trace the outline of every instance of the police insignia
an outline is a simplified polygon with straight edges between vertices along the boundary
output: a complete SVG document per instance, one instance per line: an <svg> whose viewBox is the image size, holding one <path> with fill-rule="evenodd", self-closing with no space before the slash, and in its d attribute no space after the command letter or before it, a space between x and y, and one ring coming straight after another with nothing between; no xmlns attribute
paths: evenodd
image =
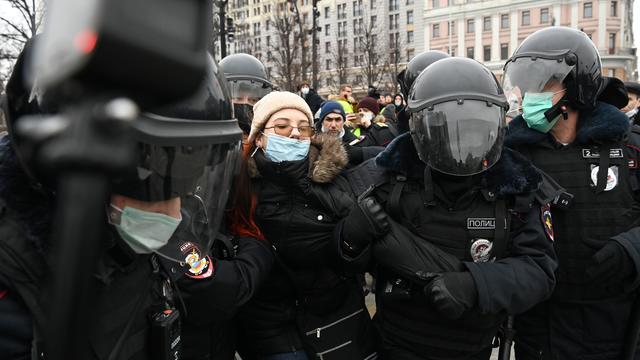
<svg viewBox="0 0 640 360"><path fill-rule="evenodd" d="M194 244L190 242L187 242L180 247L182 252L185 256L183 266L188 271L184 271L186 276L196 279L202 279L210 277L213 273L213 267L209 256L203 256L199 248Z"/></svg>
<svg viewBox="0 0 640 360"><path fill-rule="evenodd" d="M473 262L488 262L490 259L492 247L493 246L492 242L486 239L474 239L471 245L470 252Z"/></svg>
<svg viewBox="0 0 640 360"><path fill-rule="evenodd" d="M618 182L618 170L617 166L613 166L608 168L606 181L607 181L604 191L608 191L612 190L617 186ZM593 186L597 186L598 178L599 166L592 166L591 174L591 178Z"/></svg>
<svg viewBox="0 0 640 360"><path fill-rule="evenodd" d="M554 235L553 228L551 211L550 206L547 204L541 207L541 219L547 236L553 243L554 239Z"/></svg>

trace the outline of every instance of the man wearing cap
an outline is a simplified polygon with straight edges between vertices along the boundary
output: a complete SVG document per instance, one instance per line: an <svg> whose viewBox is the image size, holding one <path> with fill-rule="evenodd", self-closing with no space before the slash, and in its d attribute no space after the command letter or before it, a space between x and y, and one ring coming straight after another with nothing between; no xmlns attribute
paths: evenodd
<svg viewBox="0 0 640 360"><path fill-rule="evenodd" d="M638 109L640 106L640 84L636 82L630 81L624 82L624 83L628 93L628 97L629 101L627 105L623 108L621 110L626 113L629 118L631 124L640 125L640 117L638 117Z"/></svg>
<svg viewBox="0 0 640 360"><path fill-rule="evenodd" d="M352 145L361 144L358 146L386 146L395 136L389 128L387 124L381 123L374 123L373 120L379 112L379 106L376 98L366 97L357 104L359 116L356 120L351 122L349 131L355 136L358 141L350 143Z"/></svg>
<svg viewBox="0 0 640 360"><path fill-rule="evenodd" d="M320 109L319 120L316 126L320 132L329 134L340 138L347 152L349 160L348 167L352 167L361 163L365 160L374 157L384 149L380 146L363 146L361 141L349 131L346 131L344 126L345 122L345 113L341 104L335 101L326 101Z"/></svg>

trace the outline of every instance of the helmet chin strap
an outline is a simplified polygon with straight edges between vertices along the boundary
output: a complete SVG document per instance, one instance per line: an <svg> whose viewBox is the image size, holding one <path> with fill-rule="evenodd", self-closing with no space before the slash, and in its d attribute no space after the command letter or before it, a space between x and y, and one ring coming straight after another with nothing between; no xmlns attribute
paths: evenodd
<svg viewBox="0 0 640 360"><path fill-rule="evenodd" d="M556 119L560 115L562 115L563 119L566 120L568 119L568 100L565 96L557 103L545 112L544 114L547 120L547 121L551 122Z"/></svg>

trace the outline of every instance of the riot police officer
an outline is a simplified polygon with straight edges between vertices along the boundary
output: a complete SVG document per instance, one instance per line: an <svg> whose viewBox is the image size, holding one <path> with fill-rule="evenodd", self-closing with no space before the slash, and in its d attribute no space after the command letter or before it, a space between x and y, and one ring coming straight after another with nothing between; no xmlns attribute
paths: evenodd
<svg viewBox="0 0 640 360"><path fill-rule="evenodd" d="M441 51L433 50L428 50L413 57L409 62L406 69L403 70L397 75L397 79L400 85L401 91L405 99L408 98L410 89L418 75L427 67L438 60L450 57L451 56ZM400 133L409 131L408 123L409 117L404 106L402 108L397 110L397 117L398 129Z"/></svg>
<svg viewBox="0 0 640 360"><path fill-rule="evenodd" d="M209 253L215 235L219 231L229 189L240 155L241 132L232 116L229 94L213 61L209 56L206 81L193 99L142 114L132 122L132 132L137 144L136 165L111 178L111 195L105 207L105 230L95 268L82 270L92 272L91 285L95 292L95 301L86 331L73 340L78 351L75 356L85 359L143 359L178 356L179 346L199 335L207 342L199 346L216 349L208 332L197 334L191 332L208 330L212 316L226 315L228 304L242 304L252 292L257 276L253 271L267 270L271 260L268 247L256 243L238 247L242 262L229 265ZM47 338L42 337L47 320L44 314L48 299L43 291L57 268L51 261L50 233L56 182L34 157L32 141L16 131L23 115L56 111L46 105L46 96L32 96L34 92L22 79L30 51L28 47L19 58L7 88L9 135L0 139L0 214L0 264L0 353L9 358L27 358L31 353L40 354L47 348ZM197 307L197 298L211 300L213 291L219 299L221 290L227 291L218 310L215 302L207 301L207 307ZM185 285L184 292L176 291L176 280ZM210 285L215 272L218 288ZM235 277L228 275L234 271L242 273ZM193 282L179 279L179 274ZM192 354L202 348L193 347ZM207 290L201 284L209 282ZM180 323L185 330L180 334Z"/></svg>
<svg viewBox="0 0 640 360"><path fill-rule="evenodd" d="M556 266L550 235L552 226L543 224L548 209L535 199L542 179L541 174L522 155L503 147L506 99L496 79L486 67L471 59L449 58L434 63L420 74L413 85L408 101L411 131L395 139L375 160L378 171L365 171L374 185L359 196L359 212L353 212L345 219L342 229L342 254L358 265L370 255L377 266L376 321L381 331L382 359L489 359L493 340L506 315L524 311L548 297L555 283L554 271ZM355 172L348 177L356 193L362 192L361 177ZM391 226L387 235L382 237L385 213Z"/></svg>
<svg viewBox="0 0 640 360"><path fill-rule="evenodd" d="M640 149L638 135L629 131L628 118L614 106L597 100L603 84L602 67L598 51L586 34L570 28L554 27L538 31L526 38L505 65L504 87L506 92L516 92L522 95L522 114L510 123L506 143L526 156L538 167L554 178L566 191L551 207L554 223L555 249L559 257L558 282L551 299L539 305L516 319L516 355L520 359L622 359L623 350L634 353L636 339L632 339L626 349L624 343L632 315L633 291L638 286L640 262L639 192L637 162Z"/></svg>
<svg viewBox="0 0 640 360"><path fill-rule="evenodd" d="M234 112L241 128L246 135L250 133L250 128L253 115L253 106L264 96L273 90L273 85L268 79L266 68L258 59L251 55L242 53L238 53L227 56L219 62L220 67L229 83L234 106Z"/></svg>

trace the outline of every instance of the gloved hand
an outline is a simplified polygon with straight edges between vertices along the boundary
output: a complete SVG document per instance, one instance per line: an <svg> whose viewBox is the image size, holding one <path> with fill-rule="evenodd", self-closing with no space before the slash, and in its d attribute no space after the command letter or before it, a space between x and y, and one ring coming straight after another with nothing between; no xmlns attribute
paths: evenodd
<svg viewBox="0 0 640 360"><path fill-rule="evenodd" d="M635 271L635 264L627 252L619 242L615 241L606 241L606 244L597 252L592 256L592 264L586 270L586 274L593 282L604 283L615 281L620 282L632 276ZM593 244L593 241L586 244Z"/></svg>
<svg viewBox="0 0 640 360"><path fill-rule="evenodd" d="M429 273L421 273L415 274L426 281L431 280L424 288L424 293L442 315L453 320L458 319L467 311L475 307L477 301L478 295L474 280L469 272L448 272L439 274Z"/></svg>
<svg viewBox="0 0 640 360"><path fill-rule="evenodd" d="M354 206L351 211L344 220L342 231L343 249L351 254L358 253L365 248L374 240L383 237L388 232L390 227L389 223L388 216L379 203L372 197L365 197Z"/></svg>

